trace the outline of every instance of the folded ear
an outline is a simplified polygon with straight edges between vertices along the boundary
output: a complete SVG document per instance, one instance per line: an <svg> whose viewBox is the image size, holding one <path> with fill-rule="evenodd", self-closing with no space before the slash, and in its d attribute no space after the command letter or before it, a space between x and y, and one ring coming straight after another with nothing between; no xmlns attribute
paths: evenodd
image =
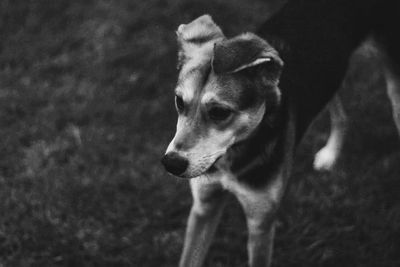
<svg viewBox="0 0 400 267"><path fill-rule="evenodd" d="M204 15L187 24L183 24L179 26L176 32L177 33L178 43L180 47L179 54L179 64L183 64L184 58L189 58L195 56L202 49L208 48L209 52L212 53L212 46L216 41L224 38L224 34L223 34L221 29L215 24L210 15Z"/></svg>
<svg viewBox="0 0 400 267"><path fill-rule="evenodd" d="M214 52L212 62L212 68L216 74L231 73L239 72L243 70L250 69L256 66L266 66L265 75L269 82L276 84L278 83L283 65L283 62L278 53L273 47L264 40L256 35L251 33L246 33L236 37L216 43L214 47Z"/></svg>
<svg viewBox="0 0 400 267"><path fill-rule="evenodd" d="M182 24L178 27L177 31L178 41L183 42L191 43L195 43L199 44L207 42L217 38L224 37L221 29L215 24L210 15L206 14L206 15L201 16L194 20L188 24Z"/></svg>

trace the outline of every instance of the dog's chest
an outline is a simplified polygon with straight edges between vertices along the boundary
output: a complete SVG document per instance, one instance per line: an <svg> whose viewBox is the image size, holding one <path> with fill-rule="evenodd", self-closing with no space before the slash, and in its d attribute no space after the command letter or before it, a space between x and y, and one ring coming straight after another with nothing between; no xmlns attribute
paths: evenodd
<svg viewBox="0 0 400 267"><path fill-rule="evenodd" d="M238 180L236 176L232 173L228 171L221 171L219 174L217 179L218 181L224 189L230 192L239 198L239 199L252 197L254 194L254 189L251 188L246 184Z"/></svg>

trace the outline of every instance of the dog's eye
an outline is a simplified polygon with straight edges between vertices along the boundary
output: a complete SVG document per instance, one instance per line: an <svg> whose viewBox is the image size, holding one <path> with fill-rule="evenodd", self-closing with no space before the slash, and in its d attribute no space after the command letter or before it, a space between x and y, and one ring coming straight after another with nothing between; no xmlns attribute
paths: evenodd
<svg viewBox="0 0 400 267"><path fill-rule="evenodd" d="M232 113L232 112L230 109L221 107L212 107L208 112L209 118L215 121L223 121L229 118Z"/></svg>
<svg viewBox="0 0 400 267"><path fill-rule="evenodd" d="M183 97L181 97L177 95L175 97L176 107L178 111L182 111L184 108L184 102L182 98Z"/></svg>

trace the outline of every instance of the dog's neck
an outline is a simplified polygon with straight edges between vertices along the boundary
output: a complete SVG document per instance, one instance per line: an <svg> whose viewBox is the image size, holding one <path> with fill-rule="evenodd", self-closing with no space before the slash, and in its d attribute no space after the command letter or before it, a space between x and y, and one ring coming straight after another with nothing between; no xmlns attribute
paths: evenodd
<svg viewBox="0 0 400 267"><path fill-rule="evenodd" d="M292 103L287 96L283 96L281 103L275 112L275 116L271 118L268 111L264 113L263 119L255 130L248 138L233 145L227 152L226 158L229 163L229 170L239 181L247 184L253 187L261 187L268 184L269 179L275 175L280 169L289 151L293 149L295 140L295 120L293 112L294 108Z"/></svg>

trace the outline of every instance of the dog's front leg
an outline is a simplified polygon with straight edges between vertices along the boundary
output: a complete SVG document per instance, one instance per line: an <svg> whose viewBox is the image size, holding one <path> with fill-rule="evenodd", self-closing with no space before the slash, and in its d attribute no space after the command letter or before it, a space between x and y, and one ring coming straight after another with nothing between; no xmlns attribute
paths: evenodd
<svg viewBox="0 0 400 267"><path fill-rule="evenodd" d="M248 239L248 243L249 267L266 267L270 266L271 261L272 257L273 246L274 234L274 228L273 219L272 217L266 222L255 222L255 225L248 224L249 234Z"/></svg>
<svg viewBox="0 0 400 267"><path fill-rule="evenodd" d="M202 178L191 179L190 183L193 196L193 204L190 213L186 233L183 252L181 257L179 267L201 267L215 232L218 223L220 219L225 202L226 193L218 182L209 182Z"/></svg>
<svg viewBox="0 0 400 267"><path fill-rule="evenodd" d="M247 246L248 250L249 264L250 267L266 267L270 266L273 247L275 217L284 188L285 181L281 178L278 178L265 188L263 189L257 189L247 188L241 192L236 194L245 212L248 229L248 242Z"/></svg>

